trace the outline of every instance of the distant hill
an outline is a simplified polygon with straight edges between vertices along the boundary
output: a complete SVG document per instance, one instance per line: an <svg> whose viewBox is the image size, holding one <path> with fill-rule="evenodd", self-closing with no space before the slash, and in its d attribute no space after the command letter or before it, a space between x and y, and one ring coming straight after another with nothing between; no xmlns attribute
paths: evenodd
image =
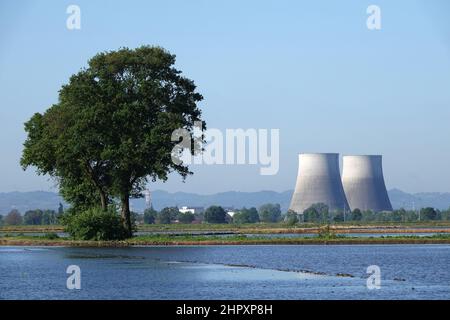
<svg viewBox="0 0 450 320"><path fill-rule="evenodd" d="M263 204L268 203L279 203L283 209L287 209L292 195L292 191L278 192L270 191L248 192L237 192L233 191L225 192L209 195L203 195L179 192L173 193L169 193L165 191L157 190L152 192L152 202L154 206L158 210L168 206L194 206L207 207L213 205L219 205L229 207L241 208L244 207L258 207ZM138 204L133 201L133 204L136 208Z"/></svg>
<svg viewBox="0 0 450 320"><path fill-rule="evenodd" d="M53 192L39 191L34 191L32 192L16 192L0 193L0 214L6 215L11 209L16 209L23 213L28 210L35 209L46 209L57 210L60 203L66 204L62 198L59 194Z"/></svg>
<svg viewBox="0 0 450 320"><path fill-rule="evenodd" d="M392 204L395 209L401 208L410 209L414 208L433 207L442 210L446 210L450 208L450 193L425 192L412 194L407 193L397 189L393 189L388 192Z"/></svg>
<svg viewBox="0 0 450 320"><path fill-rule="evenodd" d="M287 210L290 200L292 194L292 190L281 192L268 191L250 192L237 192L233 191L207 195L180 192L172 193L160 190L152 191L152 202L155 209L159 210L165 207L172 206L186 206L207 207L213 205L218 205L237 208L246 207L258 207L263 204L268 203L279 203L283 210ZM33 192L16 192L0 193L0 214L6 215L11 209L15 208L23 213L28 210L33 209L48 209L57 210L60 202L66 207L68 206L57 193L41 191ZM426 207L430 206L440 209L448 209L450 206L450 193L422 193L410 194L397 189L393 189L388 192L394 209L403 208L408 209ZM144 199L132 199L132 209L139 212L143 211L145 207L145 203Z"/></svg>

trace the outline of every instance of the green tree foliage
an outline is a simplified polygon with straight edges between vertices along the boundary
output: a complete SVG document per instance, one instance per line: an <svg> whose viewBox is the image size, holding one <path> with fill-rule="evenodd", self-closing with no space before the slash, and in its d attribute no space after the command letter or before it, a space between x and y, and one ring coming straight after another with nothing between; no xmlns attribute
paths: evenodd
<svg viewBox="0 0 450 320"><path fill-rule="evenodd" d="M195 219L195 215L194 214L190 212L185 212L187 213L178 213L178 221L181 223L188 224L192 223Z"/></svg>
<svg viewBox="0 0 450 320"><path fill-rule="evenodd" d="M332 220L335 222L343 222L344 220L344 215L343 211L336 211L338 212L334 212L332 216Z"/></svg>
<svg viewBox="0 0 450 320"><path fill-rule="evenodd" d="M144 223L147 224L154 224L156 221L158 214L158 212L152 207L147 209L144 212Z"/></svg>
<svg viewBox="0 0 450 320"><path fill-rule="evenodd" d="M244 208L235 213L233 217L233 222L238 224L251 223L256 223L260 221L258 212L256 208L253 207L249 209L245 208Z"/></svg>
<svg viewBox="0 0 450 320"><path fill-rule="evenodd" d="M434 208L428 207L426 208L424 208L420 210L421 219L426 220L438 220L440 219L440 215L439 211L435 210Z"/></svg>
<svg viewBox="0 0 450 320"><path fill-rule="evenodd" d="M4 223L3 219L4 219L2 214L1 216L0 214L0 225L1 227Z"/></svg>
<svg viewBox="0 0 450 320"><path fill-rule="evenodd" d="M27 225L53 225L58 224L60 214L57 213L53 210L42 210L36 209L38 210L30 210L25 213L23 217L23 223Z"/></svg>
<svg viewBox="0 0 450 320"><path fill-rule="evenodd" d="M318 222L322 220L318 211L313 207L309 207L311 208L307 208L303 213L304 218L304 222Z"/></svg>
<svg viewBox="0 0 450 320"><path fill-rule="evenodd" d="M161 224L171 224L177 218L179 211L177 207L166 207L161 210L158 215L157 222Z"/></svg>
<svg viewBox="0 0 450 320"><path fill-rule="evenodd" d="M139 224L143 224L144 222L144 215L137 212L131 211L131 216L132 224L136 225Z"/></svg>
<svg viewBox="0 0 450 320"><path fill-rule="evenodd" d="M21 214L18 210L14 209L8 213L4 219L4 223L7 225L21 225L23 221L22 215Z"/></svg>
<svg viewBox="0 0 450 320"><path fill-rule="evenodd" d="M72 213L68 212L63 217L64 223L66 226L66 230L74 239L83 240L124 240L127 236L127 230L125 229L120 216L115 210L111 209L105 211L101 208L94 208L81 212Z"/></svg>
<svg viewBox="0 0 450 320"><path fill-rule="evenodd" d="M441 218L442 220L446 220L446 221L450 220L450 208L442 212L441 213Z"/></svg>
<svg viewBox="0 0 450 320"><path fill-rule="evenodd" d="M298 214L295 212L291 210L290 210L286 213L285 220L286 224L290 226L292 226L298 223L299 221Z"/></svg>
<svg viewBox="0 0 450 320"><path fill-rule="evenodd" d="M207 208L204 214L204 221L210 223L226 223L226 213L224 209L220 206L212 206L208 208Z"/></svg>
<svg viewBox="0 0 450 320"><path fill-rule="evenodd" d="M281 220L281 209L279 204L263 204L259 209L259 217L261 222L277 222Z"/></svg>
<svg viewBox="0 0 450 320"><path fill-rule="evenodd" d="M42 220L43 214L42 210L32 210L25 212L25 213L23 217L23 223L27 225L40 225L42 224Z"/></svg>
<svg viewBox="0 0 450 320"><path fill-rule="evenodd" d="M304 221L306 222L327 223L329 220L329 211L328 206L322 203L317 203L319 204L314 204L309 208L304 211Z"/></svg>
<svg viewBox="0 0 450 320"><path fill-rule="evenodd" d="M353 210L351 214L351 220L356 221L361 221L362 219L362 213L360 209L357 208Z"/></svg>
<svg viewBox="0 0 450 320"><path fill-rule="evenodd" d="M58 215L60 216L64 214L64 207L62 203L59 203L58 211Z"/></svg>
<svg viewBox="0 0 450 320"><path fill-rule="evenodd" d="M54 225L59 223L59 217L63 215L61 215L57 213L53 210L44 210L43 213L42 220L42 224L45 225Z"/></svg>
<svg viewBox="0 0 450 320"><path fill-rule="evenodd" d="M187 166L172 160L172 156L180 157L182 150L174 155L173 150L178 141L172 141L172 132L182 128L186 134L193 135L194 121L201 121L201 112L196 104L202 100L193 81L182 76L180 71L174 68L175 56L160 47L143 46L134 50L126 48L115 51L100 53L89 60L87 67L71 77L69 83L60 90L59 101L43 114L37 113L24 125L28 136L25 142L21 163L23 168L35 166L39 174L48 174L57 180L62 196L76 208L84 209L99 206L106 210L112 198L120 199L122 220L129 236L133 235L129 203L130 197L141 197L148 180L167 180L169 172L177 172L184 178L191 173Z"/></svg>

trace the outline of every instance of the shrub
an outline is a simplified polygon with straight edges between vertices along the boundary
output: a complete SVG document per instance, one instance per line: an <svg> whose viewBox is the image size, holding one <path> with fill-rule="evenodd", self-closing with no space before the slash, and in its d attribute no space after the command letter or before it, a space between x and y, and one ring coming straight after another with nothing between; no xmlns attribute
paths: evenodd
<svg viewBox="0 0 450 320"><path fill-rule="evenodd" d="M44 236L44 238L51 240L59 239L60 237L59 238L58 234L54 233L45 233Z"/></svg>
<svg viewBox="0 0 450 320"><path fill-rule="evenodd" d="M122 240L126 238L127 233L120 216L113 210L104 211L99 207L80 212L70 212L64 215L62 221L66 228L66 230L74 239L85 240Z"/></svg>

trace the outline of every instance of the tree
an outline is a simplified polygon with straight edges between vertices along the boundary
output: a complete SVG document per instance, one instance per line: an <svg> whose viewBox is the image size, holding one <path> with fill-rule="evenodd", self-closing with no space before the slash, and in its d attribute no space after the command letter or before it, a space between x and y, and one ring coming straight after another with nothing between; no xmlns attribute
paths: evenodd
<svg viewBox="0 0 450 320"><path fill-rule="evenodd" d="M318 212L315 207L310 206L312 207L307 208L303 213L305 222L315 222L319 221L320 214Z"/></svg>
<svg viewBox="0 0 450 320"><path fill-rule="evenodd" d="M62 203L59 203L58 211L58 215L60 215L64 214L64 207Z"/></svg>
<svg viewBox="0 0 450 320"><path fill-rule="evenodd" d="M144 223L147 224L154 224L157 218L158 214L158 213L155 209L154 211L153 205L152 207L145 210L144 213Z"/></svg>
<svg viewBox="0 0 450 320"><path fill-rule="evenodd" d="M436 220L439 218L439 214L438 213L434 208L428 207L426 208L422 208L420 212L422 219L427 220Z"/></svg>
<svg viewBox="0 0 450 320"><path fill-rule="evenodd" d="M179 212L178 208L174 207L167 207L163 209L162 209L158 215L158 223L163 224L171 224L176 218Z"/></svg>
<svg viewBox="0 0 450 320"><path fill-rule="evenodd" d="M312 205L304 211L304 218L305 222L313 222L320 223L329 222L329 209L327 205L322 203L318 203Z"/></svg>
<svg viewBox="0 0 450 320"><path fill-rule="evenodd" d="M237 212L233 217L233 222L236 223L240 224L247 223L255 223L259 222L259 216L258 212L256 208L253 207L249 209L245 208L244 208Z"/></svg>
<svg viewBox="0 0 450 320"><path fill-rule="evenodd" d="M181 223L189 224L193 222L191 221L194 221L195 217L193 213L189 212L184 212L186 213L179 213L178 216L178 221Z"/></svg>
<svg viewBox="0 0 450 320"><path fill-rule="evenodd" d="M3 221L3 215L0 215L0 226L2 226L4 222Z"/></svg>
<svg viewBox="0 0 450 320"><path fill-rule="evenodd" d="M12 209L4 219L4 223L7 225L21 225L23 221L22 216L18 210L14 209Z"/></svg>
<svg viewBox="0 0 450 320"><path fill-rule="evenodd" d="M276 222L280 221L281 217L281 209L279 204L264 204L266 205L262 205L259 209L259 215L260 221L265 222Z"/></svg>
<svg viewBox="0 0 450 320"><path fill-rule="evenodd" d="M43 212L42 219L42 224L45 225L53 225L58 223L58 220L60 216L53 210L46 210Z"/></svg>
<svg viewBox="0 0 450 320"><path fill-rule="evenodd" d="M285 217L285 221L287 224L288 225L292 226L298 223L299 222L298 215L295 211L291 210L288 210Z"/></svg>
<svg viewBox="0 0 450 320"><path fill-rule="evenodd" d="M226 213L224 209L220 206L212 206L208 208L207 208L204 214L204 221L208 222L209 223L226 223Z"/></svg>
<svg viewBox="0 0 450 320"><path fill-rule="evenodd" d="M441 213L441 219L444 220L450 220L450 208L446 210Z"/></svg>
<svg viewBox="0 0 450 320"><path fill-rule="evenodd" d="M351 214L351 220L356 221L361 221L362 219L362 213L360 209L357 208L353 210Z"/></svg>
<svg viewBox="0 0 450 320"><path fill-rule="evenodd" d="M24 215L23 220L24 224L29 225L40 225L42 224L43 214L42 210L28 210Z"/></svg>
<svg viewBox="0 0 450 320"><path fill-rule="evenodd" d="M132 234L129 199L133 197L142 197L142 192L148 181L162 180L166 181L170 172L178 172L184 180L190 173L188 166L178 161L173 161L174 157L179 159L183 150L172 151L180 141L172 141L172 133L180 129L189 136L193 135L194 123L201 120L201 112L196 104L202 100L193 81L182 76L180 71L174 68L175 56L160 47L144 46L133 50L127 48L98 54L88 61L89 67L72 76L69 83L60 90L59 101L43 114L36 113L24 126L28 136L25 142L21 163L23 168L36 166L39 174L48 174L56 179L60 186L61 193L66 200L84 208L99 204L105 212L112 198L118 198L121 204L121 217L130 238Z"/></svg>
<svg viewBox="0 0 450 320"><path fill-rule="evenodd" d="M334 222L343 222L344 220L344 215L343 211L336 211L338 212L334 212L333 219Z"/></svg>

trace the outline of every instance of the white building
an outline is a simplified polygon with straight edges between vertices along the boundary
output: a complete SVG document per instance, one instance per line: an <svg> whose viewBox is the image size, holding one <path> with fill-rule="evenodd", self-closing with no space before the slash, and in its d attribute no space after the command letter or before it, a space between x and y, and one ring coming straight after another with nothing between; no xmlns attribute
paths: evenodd
<svg viewBox="0 0 450 320"><path fill-rule="evenodd" d="M200 213L204 211L204 208L202 207L192 207L182 206L179 210L180 213L189 213L196 214Z"/></svg>

